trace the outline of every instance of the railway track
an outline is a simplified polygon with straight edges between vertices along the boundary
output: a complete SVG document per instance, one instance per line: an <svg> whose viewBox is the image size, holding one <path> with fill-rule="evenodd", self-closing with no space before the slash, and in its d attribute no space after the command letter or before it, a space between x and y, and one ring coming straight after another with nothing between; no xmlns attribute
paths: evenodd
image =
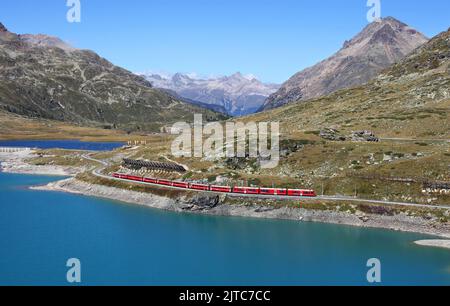
<svg viewBox="0 0 450 306"><path fill-rule="evenodd" d="M388 206L401 207L411 207L420 208L437 209L450 210L450 205L430 205L415 203L411 203L391 201L364 199L342 196L320 196L312 198L310 197L283 196L279 195L260 195L244 194L226 193L227 196L245 198L265 199L284 200L294 201L293 200L316 202L319 200L323 200L341 202L346 202L374 204L380 204ZM117 178L101 173L109 164L104 161L98 160L86 155L81 156L87 160L94 161L104 166L101 168L97 168L92 171L92 174L97 177L113 181L118 181L137 184L144 185L166 189L183 191L187 191L187 190L195 192L196 190L189 189L171 186L163 186L158 184L136 181L132 181L125 179ZM202 193L223 194L223 193L211 191L201 191Z"/></svg>

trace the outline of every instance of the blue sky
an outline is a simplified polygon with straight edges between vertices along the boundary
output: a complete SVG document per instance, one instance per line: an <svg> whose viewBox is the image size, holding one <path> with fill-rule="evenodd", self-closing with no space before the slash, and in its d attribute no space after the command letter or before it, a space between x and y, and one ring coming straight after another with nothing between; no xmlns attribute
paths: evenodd
<svg viewBox="0 0 450 306"><path fill-rule="evenodd" d="M81 0L81 23L68 23L66 19L66 0L2 0L0 7L0 21L14 33L43 33L57 36L79 48L92 49L115 64L136 72L141 71L194 72L202 76L230 74L239 71L245 74L254 74L265 82L283 82L296 72L327 57L339 49L345 40L350 38L367 25L367 0L174 0ZM381 0L383 17L393 16L431 37L450 27L450 0Z"/></svg>

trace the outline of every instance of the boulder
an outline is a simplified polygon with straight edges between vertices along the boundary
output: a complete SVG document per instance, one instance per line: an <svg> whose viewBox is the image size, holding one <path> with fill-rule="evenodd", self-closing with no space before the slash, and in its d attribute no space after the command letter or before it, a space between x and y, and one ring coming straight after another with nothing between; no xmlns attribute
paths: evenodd
<svg viewBox="0 0 450 306"><path fill-rule="evenodd" d="M320 131L320 137L322 137L324 139L332 141L346 141L346 137L342 135L341 135L339 131L333 128L327 128Z"/></svg>
<svg viewBox="0 0 450 306"><path fill-rule="evenodd" d="M209 209L213 208L217 206L221 203L221 200L219 195L213 195L199 194L201 195L197 195L189 201L189 204L196 206L203 209Z"/></svg>
<svg viewBox="0 0 450 306"><path fill-rule="evenodd" d="M365 142L363 141L372 142L379 142L379 138L375 136L375 135L373 132L365 130L361 131L358 131L352 132L351 136L352 141Z"/></svg>
<svg viewBox="0 0 450 306"><path fill-rule="evenodd" d="M379 142L379 138L375 136L373 132L365 130L361 131L356 131L352 132L349 136L342 135L339 130L332 128L327 128L320 131L320 137L327 140L334 141L345 141L349 140L357 142Z"/></svg>

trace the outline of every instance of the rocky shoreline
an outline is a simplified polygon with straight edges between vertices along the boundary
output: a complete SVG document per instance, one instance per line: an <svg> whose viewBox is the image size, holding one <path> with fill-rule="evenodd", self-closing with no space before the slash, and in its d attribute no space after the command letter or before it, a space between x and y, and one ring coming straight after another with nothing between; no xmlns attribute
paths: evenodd
<svg viewBox="0 0 450 306"><path fill-rule="evenodd" d="M398 231L419 233L446 238L450 238L450 224L427 220L421 217L416 217L405 214L400 214L393 216L369 214L354 214L347 212L331 211L284 207L278 208L258 205L248 198L242 199L242 204L229 204L228 196L213 196L201 193L193 198L182 197L177 199L173 199L152 194L84 182L73 177L81 169L67 167L51 166L37 166L28 164L25 160L33 156L33 152L25 154L16 153L0 156L1 160L2 171L10 173L47 175L62 176L73 176L70 178L50 183L45 186L30 187L34 190L54 191L72 193L103 198L158 209L176 212L186 212L207 215L243 217L272 219L295 220L301 222L315 222L346 225L364 228L380 228Z"/></svg>
<svg viewBox="0 0 450 306"><path fill-rule="evenodd" d="M33 187L34 190L56 191L73 193L104 198L159 209L176 212L187 212L206 215L223 216L244 217L270 219L295 220L301 222L315 222L346 225L364 228L380 228L398 231L418 233L450 238L450 224L431 224L428 220L418 217L414 217L403 214L393 216L367 215L363 218L357 214L332 211L324 211L285 207L279 208L264 207L249 203L238 205L227 204L227 196L199 195L191 199L186 198L172 199L151 194L87 183L73 178L51 183L45 186ZM249 200L243 198L243 202Z"/></svg>
<svg viewBox="0 0 450 306"><path fill-rule="evenodd" d="M450 249L450 240L419 240L414 243L421 246L433 247L440 248Z"/></svg>
<svg viewBox="0 0 450 306"><path fill-rule="evenodd" d="M79 173L80 169L72 167L67 167L48 165L39 166L30 164L25 161L31 158L36 157L36 152L32 150L28 151L24 151L11 153L0 153L0 168L1 172L19 174L39 175L52 176L74 176Z"/></svg>

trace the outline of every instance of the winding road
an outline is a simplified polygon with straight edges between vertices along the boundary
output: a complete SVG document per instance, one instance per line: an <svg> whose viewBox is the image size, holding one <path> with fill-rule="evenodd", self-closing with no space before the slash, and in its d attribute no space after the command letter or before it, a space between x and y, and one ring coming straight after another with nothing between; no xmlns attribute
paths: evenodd
<svg viewBox="0 0 450 306"><path fill-rule="evenodd" d="M235 194L230 193L226 196L237 197L241 197L263 199L290 200L315 201L320 200L324 200L342 202L367 203L370 204L380 204L389 206L410 207L420 208L439 209L450 210L450 206L444 205L428 205L424 204L377 200L364 199L342 196L319 196L315 198L285 196L273 195L257 195ZM92 172L93 175L100 178L114 181L118 181L130 183L130 181L128 180L117 178L107 175L101 173L105 168L109 166L107 162L93 158L87 155L81 155L84 159L101 164L103 167L99 168L95 168ZM167 186L162 187L161 185L154 184L143 182L132 182L136 184L146 185L160 188L184 191L187 189L182 188ZM204 191L200 191L203 193L207 193L220 194L216 192Z"/></svg>

